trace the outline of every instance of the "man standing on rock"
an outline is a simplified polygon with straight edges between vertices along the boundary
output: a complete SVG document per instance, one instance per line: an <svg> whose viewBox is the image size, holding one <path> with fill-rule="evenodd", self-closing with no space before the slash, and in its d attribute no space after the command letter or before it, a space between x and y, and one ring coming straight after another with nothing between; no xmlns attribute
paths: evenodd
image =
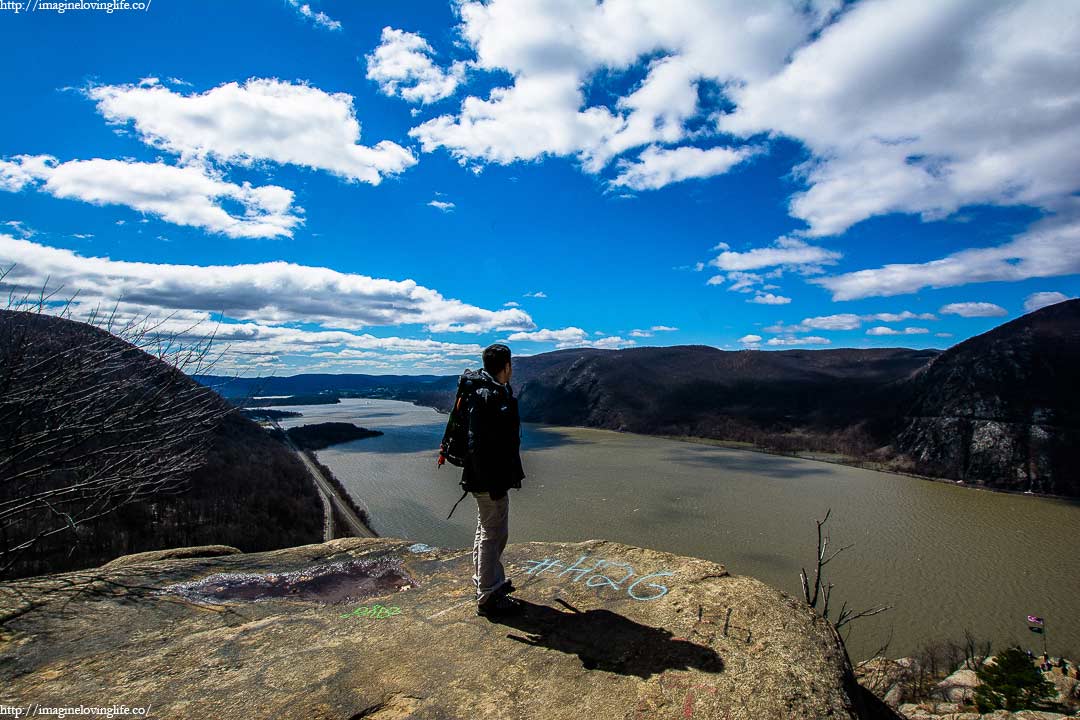
<svg viewBox="0 0 1080 720"><path fill-rule="evenodd" d="M476 500L478 508L478 520L474 540L473 556L478 615L490 616L520 612L521 604L507 595L515 589L507 578L500 558L508 540L509 488L521 488L521 480L525 477L520 458L520 424L516 399L509 384L512 372L510 349L505 345L496 343L483 350L483 369L476 372L466 371L472 381L469 391L463 398L467 428L467 448L461 483L463 490L471 493Z"/></svg>

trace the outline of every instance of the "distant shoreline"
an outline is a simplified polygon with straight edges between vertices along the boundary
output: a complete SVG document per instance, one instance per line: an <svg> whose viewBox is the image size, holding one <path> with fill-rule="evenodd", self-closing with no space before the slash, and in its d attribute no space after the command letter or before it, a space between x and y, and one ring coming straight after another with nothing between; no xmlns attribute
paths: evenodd
<svg viewBox="0 0 1080 720"><path fill-rule="evenodd" d="M693 436L677 436L673 435L638 433L608 428L571 425L554 425L550 427L569 427L593 430L602 430L611 432L721 447L728 449L739 450L801 459L876 471L894 475L903 476L969 489L980 490L1024 497L1034 497L1061 500L1080 505L1080 498L1071 496L1034 492L1025 492L985 486L980 484L918 474L889 468L877 462L839 455L827 458L828 453L797 452L789 452L761 447L748 442ZM410 404L433 409L441 415L449 415L449 412L414 401ZM547 423L531 423L539 425L547 425Z"/></svg>
<svg viewBox="0 0 1080 720"><path fill-rule="evenodd" d="M648 435L637 433L626 433L692 443L713 445L726 448L816 461L903 476L964 488L994 492L1008 495L1047 498L1067 501L1080 504L1080 498L1070 496L1033 492L1023 492L986 486L980 484L912 473L881 466L877 462L839 456L834 458L815 456L798 452L788 452L763 448L748 443L690 436Z"/></svg>

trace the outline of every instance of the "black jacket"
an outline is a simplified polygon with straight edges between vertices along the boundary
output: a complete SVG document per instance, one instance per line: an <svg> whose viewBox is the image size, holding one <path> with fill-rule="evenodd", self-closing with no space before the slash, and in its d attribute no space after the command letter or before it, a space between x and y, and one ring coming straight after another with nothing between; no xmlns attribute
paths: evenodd
<svg viewBox="0 0 1080 720"><path fill-rule="evenodd" d="M477 371L465 371L474 381L473 386L463 399L467 429L467 451L461 482L463 490L471 492L490 492L494 500L503 497L509 488L521 488L521 480L525 477L519 453L520 439L520 424L517 401L509 384L501 384L482 369Z"/></svg>

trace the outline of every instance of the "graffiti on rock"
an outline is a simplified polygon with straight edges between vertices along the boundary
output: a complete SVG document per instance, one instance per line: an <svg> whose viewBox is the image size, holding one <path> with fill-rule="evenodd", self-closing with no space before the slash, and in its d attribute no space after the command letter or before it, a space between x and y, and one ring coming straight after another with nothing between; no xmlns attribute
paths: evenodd
<svg viewBox="0 0 1080 720"><path fill-rule="evenodd" d="M633 600L646 601L658 599L669 591L665 585L648 581L656 578L675 575L670 571L661 571L639 576L627 586L628 581L636 575L634 568L628 563L613 561L605 559L590 559L588 555L583 555L570 566L555 558L548 558L526 561L526 574L538 576L544 573L550 573L559 578L569 575L569 581L577 583L584 580L587 587L610 587L617 590L625 590Z"/></svg>

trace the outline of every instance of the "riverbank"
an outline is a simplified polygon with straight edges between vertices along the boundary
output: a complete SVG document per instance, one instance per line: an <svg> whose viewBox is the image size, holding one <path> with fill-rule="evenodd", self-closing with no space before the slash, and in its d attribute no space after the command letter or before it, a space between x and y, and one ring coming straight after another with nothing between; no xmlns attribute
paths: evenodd
<svg viewBox="0 0 1080 720"><path fill-rule="evenodd" d="M353 537L372 538L380 537L372 527L369 514L346 489L330 468L319 462L313 449L299 447L294 438L295 427L287 431L281 428L277 421L271 421L274 435L300 458L308 472L323 502L324 510L324 542L335 538L334 527L344 527ZM363 431L362 437L374 437L383 433L358 427L357 431ZM341 423L324 423L319 426L335 425L339 426L346 425Z"/></svg>
<svg viewBox="0 0 1080 720"><path fill-rule="evenodd" d="M645 436L747 451L841 465L880 472L966 488L1016 496L1024 496L1063 500L1080 504L1080 498L1054 494L1030 492L1020 492L973 483L919 474L898 469L880 461L874 461L836 454L806 451L789 452L760 447L752 443L686 436L658 435L645 435Z"/></svg>

